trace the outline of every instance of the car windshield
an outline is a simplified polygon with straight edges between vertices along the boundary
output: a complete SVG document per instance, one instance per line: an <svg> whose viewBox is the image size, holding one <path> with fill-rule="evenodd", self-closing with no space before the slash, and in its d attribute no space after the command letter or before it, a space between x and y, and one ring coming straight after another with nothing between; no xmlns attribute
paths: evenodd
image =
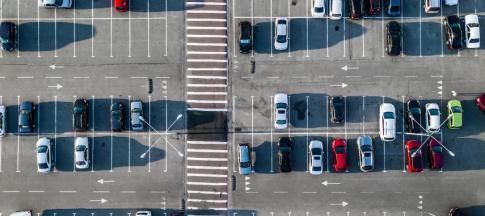
<svg viewBox="0 0 485 216"><path fill-rule="evenodd" d="M277 109L286 109L287 107L288 106L284 103L277 103L276 106Z"/></svg>
<svg viewBox="0 0 485 216"><path fill-rule="evenodd" d="M83 107L79 106L75 106L77 107L74 107L74 112L77 113L82 113L84 111Z"/></svg>
<svg viewBox="0 0 485 216"><path fill-rule="evenodd" d="M385 112L383 113L384 119L394 119L395 117L394 118L394 113L390 112Z"/></svg>
<svg viewBox="0 0 485 216"><path fill-rule="evenodd" d="M83 151L87 148L83 145L79 145L75 147L77 148L74 150L79 151Z"/></svg>
<svg viewBox="0 0 485 216"><path fill-rule="evenodd" d="M39 146L37 150L38 153L46 153L48 149L48 147L46 146Z"/></svg>
<svg viewBox="0 0 485 216"><path fill-rule="evenodd" d="M278 35L277 38L277 42L280 43L285 43L286 41L286 36L284 35Z"/></svg>
<svg viewBox="0 0 485 216"><path fill-rule="evenodd" d="M345 153L345 148L342 146L338 146L337 148L336 146L335 152L339 154Z"/></svg>
<svg viewBox="0 0 485 216"><path fill-rule="evenodd" d="M322 168L318 166L319 167L313 167L312 170L315 171L321 171L322 169Z"/></svg>
<svg viewBox="0 0 485 216"><path fill-rule="evenodd" d="M64 0L56 0L55 3L57 6L62 6Z"/></svg>
<svg viewBox="0 0 485 216"><path fill-rule="evenodd" d="M132 111L132 113L136 113L141 112L141 109L137 108L133 108Z"/></svg>
<svg viewBox="0 0 485 216"><path fill-rule="evenodd" d="M248 39L241 39L240 42L242 44L249 44L250 42L250 40Z"/></svg>
<svg viewBox="0 0 485 216"><path fill-rule="evenodd" d="M250 167L251 163L249 162L241 162L240 165L241 168L246 168Z"/></svg>
<svg viewBox="0 0 485 216"><path fill-rule="evenodd" d="M278 109L277 112L279 114L285 114L285 110L283 109Z"/></svg>
<svg viewBox="0 0 485 216"><path fill-rule="evenodd" d="M323 7L316 7L315 10L316 13L323 13L323 9L324 11Z"/></svg>
<svg viewBox="0 0 485 216"><path fill-rule="evenodd" d="M48 164L46 163L39 163L38 165L40 169L47 169L48 168Z"/></svg>
<svg viewBox="0 0 485 216"><path fill-rule="evenodd" d="M429 111L431 115L439 115L439 111L436 109L430 109Z"/></svg>
<svg viewBox="0 0 485 216"><path fill-rule="evenodd" d="M321 149L319 148L312 148L311 151L312 155L321 155L322 153Z"/></svg>
<svg viewBox="0 0 485 216"><path fill-rule="evenodd" d="M451 109L453 113L461 113L462 111L461 107L455 106L454 105Z"/></svg>
<svg viewBox="0 0 485 216"><path fill-rule="evenodd" d="M364 152L364 157L369 158L367 157L371 157L371 153L370 152L366 152L365 154Z"/></svg>
<svg viewBox="0 0 485 216"><path fill-rule="evenodd" d="M441 153L442 151L442 147L438 145L434 145L432 148L432 151L437 153Z"/></svg>
<svg viewBox="0 0 485 216"><path fill-rule="evenodd" d="M399 12L400 8L399 10L399 6L392 6L391 8L390 6L390 11L393 12Z"/></svg>
<svg viewBox="0 0 485 216"><path fill-rule="evenodd" d="M82 166L86 164L84 161L77 161L76 164Z"/></svg>
<svg viewBox="0 0 485 216"><path fill-rule="evenodd" d="M474 39L470 39L469 42L470 43L479 43L479 39L475 38Z"/></svg>
<svg viewBox="0 0 485 216"><path fill-rule="evenodd" d="M411 113L416 114L420 114L421 111L420 108L415 107L410 109Z"/></svg>
<svg viewBox="0 0 485 216"><path fill-rule="evenodd" d="M361 145L361 150L364 152L371 151L372 150L370 146L368 145L363 145L362 147Z"/></svg>
<svg viewBox="0 0 485 216"><path fill-rule="evenodd" d="M286 124L286 120L277 120L276 123L282 125L282 124Z"/></svg>

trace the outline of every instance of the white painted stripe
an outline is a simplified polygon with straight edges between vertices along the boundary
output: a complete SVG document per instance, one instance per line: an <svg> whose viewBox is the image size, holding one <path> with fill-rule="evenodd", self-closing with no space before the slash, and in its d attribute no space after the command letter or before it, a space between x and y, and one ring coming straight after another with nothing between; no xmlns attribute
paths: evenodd
<svg viewBox="0 0 485 216"><path fill-rule="evenodd" d="M209 208L211 207L207 208L210 210L222 211L226 211L229 209L227 208Z"/></svg>
<svg viewBox="0 0 485 216"><path fill-rule="evenodd" d="M221 178L225 178L229 177L227 175L219 174L212 174L196 173L187 173L187 176L190 177L204 177Z"/></svg>
<svg viewBox="0 0 485 216"><path fill-rule="evenodd" d="M209 191L197 191L190 190L186 191L190 194L190 193L195 194L201 194L214 195L218 195L222 194L223 195L227 195L227 192L223 192Z"/></svg>
<svg viewBox="0 0 485 216"><path fill-rule="evenodd" d="M187 59L187 62L214 62L223 63L227 63L227 60L225 59Z"/></svg>
<svg viewBox="0 0 485 216"><path fill-rule="evenodd" d="M211 186L227 186L227 182L216 183L212 182L187 182L188 185L196 185Z"/></svg>
<svg viewBox="0 0 485 216"><path fill-rule="evenodd" d="M192 79L217 79L222 80L220 79L224 80L228 78L225 76L198 76L188 75L187 78Z"/></svg>
<svg viewBox="0 0 485 216"><path fill-rule="evenodd" d="M227 104L227 100L186 100L187 103L192 103L209 104Z"/></svg>
<svg viewBox="0 0 485 216"><path fill-rule="evenodd" d="M187 71L227 71L227 68L187 68Z"/></svg>
<svg viewBox="0 0 485 216"><path fill-rule="evenodd" d="M120 191L120 193L127 193L132 194L137 192L135 191Z"/></svg>
<svg viewBox="0 0 485 216"><path fill-rule="evenodd" d="M224 10L188 10L185 12L189 13L196 14L226 14L226 11Z"/></svg>
<svg viewBox="0 0 485 216"><path fill-rule="evenodd" d="M209 158L193 157L187 157L187 160L202 161L228 161L228 159L226 158Z"/></svg>
<svg viewBox="0 0 485 216"><path fill-rule="evenodd" d="M191 55L190 54L206 55L225 55L228 53L224 51L220 52L216 52L200 51L187 51L187 54Z"/></svg>
<svg viewBox="0 0 485 216"><path fill-rule="evenodd" d="M187 144L210 144L225 145L227 144L227 142L219 141L193 141L189 140L188 139Z"/></svg>
<svg viewBox="0 0 485 216"><path fill-rule="evenodd" d="M187 26L186 28L189 30L227 30L227 27L219 27L203 26Z"/></svg>
<svg viewBox="0 0 485 216"><path fill-rule="evenodd" d="M200 202L215 203L227 203L227 200L214 200L198 199L187 199L188 202Z"/></svg>
<svg viewBox="0 0 485 216"><path fill-rule="evenodd" d="M224 2L186 2L187 5L215 5L224 6L227 4Z"/></svg>
<svg viewBox="0 0 485 216"><path fill-rule="evenodd" d="M62 79L62 77L58 76L47 76L44 78L49 79Z"/></svg>
<svg viewBox="0 0 485 216"><path fill-rule="evenodd" d="M61 191L63 190L59 191L59 193L75 193L78 191L72 190Z"/></svg>
<svg viewBox="0 0 485 216"><path fill-rule="evenodd" d="M208 46L223 47L227 47L227 44L225 43L187 43L188 46Z"/></svg>
<svg viewBox="0 0 485 216"><path fill-rule="evenodd" d="M109 191L93 191L93 193L109 193Z"/></svg>
<svg viewBox="0 0 485 216"><path fill-rule="evenodd" d="M21 191L15 190L4 190L3 193L18 193Z"/></svg>
<svg viewBox="0 0 485 216"><path fill-rule="evenodd" d="M187 149L187 152L192 152L207 153L226 153L229 151L225 150L221 150L205 149Z"/></svg>
<svg viewBox="0 0 485 216"><path fill-rule="evenodd" d="M191 83L187 84L187 87L227 87L227 84L189 84Z"/></svg>
<svg viewBox="0 0 485 216"><path fill-rule="evenodd" d="M194 210L198 210L199 208L200 207L187 206L187 209ZM190 216L195 216L193 215L187 215Z"/></svg>
<svg viewBox="0 0 485 216"><path fill-rule="evenodd" d="M227 20L228 19L223 19L207 18L188 18L187 21L192 22L226 22Z"/></svg>
<svg viewBox="0 0 485 216"><path fill-rule="evenodd" d="M222 166L218 167L214 166L192 166L188 165L187 168L188 169L193 169L210 170L227 170L227 166Z"/></svg>
<svg viewBox="0 0 485 216"><path fill-rule="evenodd" d="M227 92L187 92L187 95L227 95Z"/></svg>
<svg viewBox="0 0 485 216"><path fill-rule="evenodd" d="M227 38L227 35L223 34L225 35L220 34L222 35L209 35L193 34L188 34L187 37L190 38Z"/></svg>
<svg viewBox="0 0 485 216"><path fill-rule="evenodd" d="M42 193L45 191L41 190L30 190L27 192L32 193Z"/></svg>
<svg viewBox="0 0 485 216"><path fill-rule="evenodd" d="M225 108L187 108L187 110L192 111L199 111L214 112L225 112L229 111Z"/></svg>

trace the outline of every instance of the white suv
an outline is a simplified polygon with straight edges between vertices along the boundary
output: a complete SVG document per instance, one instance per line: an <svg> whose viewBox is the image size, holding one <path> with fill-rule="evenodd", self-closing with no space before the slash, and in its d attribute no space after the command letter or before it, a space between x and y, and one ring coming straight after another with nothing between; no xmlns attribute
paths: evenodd
<svg viewBox="0 0 485 216"><path fill-rule="evenodd" d="M284 50L288 49L288 44L289 40L288 33L289 35L288 19L286 18L277 18L275 22L275 29L274 46L276 50Z"/></svg>
<svg viewBox="0 0 485 216"><path fill-rule="evenodd" d="M396 129L395 131L396 123L396 116L395 109L394 105L393 105L389 103L384 103L380 105L379 120L379 127L380 131L379 133L381 140L386 141L392 141L395 139L396 135Z"/></svg>
<svg viewBox="0 0 485 216"><path fill-rule="evenodd" d="M288 125L288 96L285 94L281 93L274 95L274 118L275 128L278 129L286 129Z"/></svg>
<svg viewBox="0 0 485 216"><path fill-rule="evenodd" d="M466 15L465 18L465 31L466 47L469 48L480 48L480 33L479 20L477 15L476 14L472 14L470 15Z"/></svg>

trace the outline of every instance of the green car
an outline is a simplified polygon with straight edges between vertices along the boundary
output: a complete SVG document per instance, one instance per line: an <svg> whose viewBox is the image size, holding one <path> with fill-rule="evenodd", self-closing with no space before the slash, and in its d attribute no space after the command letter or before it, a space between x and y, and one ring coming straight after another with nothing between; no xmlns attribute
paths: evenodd
<svg viewBox="0 0 485 216"><path fill-rule="evenodd" d="M463 111L462 106L460 101L456 100L450 100L447 105L448 115L449 117L451 114L451 117L448 122L448 128L451 129L458 129L462 127Z"/></svg>

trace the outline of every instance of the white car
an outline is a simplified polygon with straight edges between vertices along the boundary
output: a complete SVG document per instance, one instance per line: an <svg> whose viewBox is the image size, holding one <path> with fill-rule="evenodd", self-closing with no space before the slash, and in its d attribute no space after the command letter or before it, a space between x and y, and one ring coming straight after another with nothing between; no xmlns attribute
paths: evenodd
<svg viewBox="0 0 485 216"><path fill-rule="evenodd" d="M310 159L310 173L313 175L318 175L322 174L323 166L322 157L323 159L323 144L321 141L317 140L312 140L309 145L309 150L311 158Z"/></svg>
<svg viewBox="0 0 485 216"><path fill-rule="evenodd" d="M373 146L372 138L370 136L364 135L363 136L359 136L357 139L357 144L359 155L359 166L362 172L365 172L372 171L374 167Z"/></svg>
<svg viewBox="0 0 485 216"><path fill-rule="evenodd" d="M319 18L323 18L325 14L325 0L312 0L311 5L311 13L312 17Z"/></svg>
<svg viewBox="0 0 485 216"><path fill-rule="evenodd" d="M480 48L480 33L479 20L477 15L476 14L472 14L470 15L466 15L465 18L465 31L466 47L469 48Z"/></svg>
<svg viewBox="0 0 485 216"><path fill-rule="evenodd" d="M137 211L135 216L152 216L152 215L151 211L145 210L147 211Z"/></svg>
<svg viewBox="0 0 485 216"><path fill-rule="evenodd" d="M76 169L85 169L89 168L90 164L89 146L89 142L87 137L77 137L75 140L75 147L74 151L75 157L75 165Z"/></svg>
<svg viewBox="0 0 485 216"><path fill-rule="evenodd" d="M6 133L6 107L4 106L0 106L0 137L4 137Z"/></svg>
<svg viewBox="0 0 485 216"><path fill-rule="evenodd" d="M43 137L38 140L36 144L37 160L37 164L38 172L43 173L48 173L51 171L53 163L52 152L52 142L49 138Z"/></svg>
<svg viewBox="0 0 485 216"><path fill-rule="evenodd" d="M289 38L288 35L289 34L288 19L286 18L277 18L275 22L275 29L274 46L276 50L284 50L288 49Z"/></svg>
<svg viewBox="0 0 485 216"><path fill-rule="evenodd" d="M288 125L288 96L285 94L281 93L274 95L274 107L275 111L274 118L275 128L278 129L286 129Z"/></svg>
<svg viewBox="0 0 485 216"><path fill-rule="evenodd" d="M342 19L342 1L344 0L330 0L329 18L333 20L338 20Z"/></svg>
<svg viewBox="0 0 485 216"><path fill-rule="evenodd" d="M143 123L141 119L139 118L143 116L143 106L141 101L137 100L138 101L132 101L130 105L130 109L131 117L130 115L131 120L131 124L132 130L137 131L142 131L143 129Z"/></svg>
<svg viewBox="0 0 485 216"><path fill-rule="evenodd" d="M10 214L9 216L32 216L32 212L30 210L28 211L18 211Z"/></svg>
<svg viewBox="0 0 485 216"><path fill-rule="evenodd" d="M393 105L389 103L384 103L380 105L379 118L379 126L380 132L379 134L382 141L392 141L395 139L396 135L396 116L395 109L394 105Z"/></svg>
<svg viewBox="0 0 485 216"><path fill-rule="evenodd" d="M40 7L53 8L71 8L73 3L73 0L38 0L38 4Z"/></svg>
<svg viewBox="0 0 485 216"><path fill-rule="evenodd" d="M458 0L444 0L444 4L448 6L453 6L458 4Z"/></svg>
<svg viewBox="0 0 485 216"><path fill-rule="evenodd" d="M429 103L425 105L426 115L425 121L426 123L426 129L428 133L439 132L440 130L440 117L441 115L438 104L434 103Z"/></svg>

